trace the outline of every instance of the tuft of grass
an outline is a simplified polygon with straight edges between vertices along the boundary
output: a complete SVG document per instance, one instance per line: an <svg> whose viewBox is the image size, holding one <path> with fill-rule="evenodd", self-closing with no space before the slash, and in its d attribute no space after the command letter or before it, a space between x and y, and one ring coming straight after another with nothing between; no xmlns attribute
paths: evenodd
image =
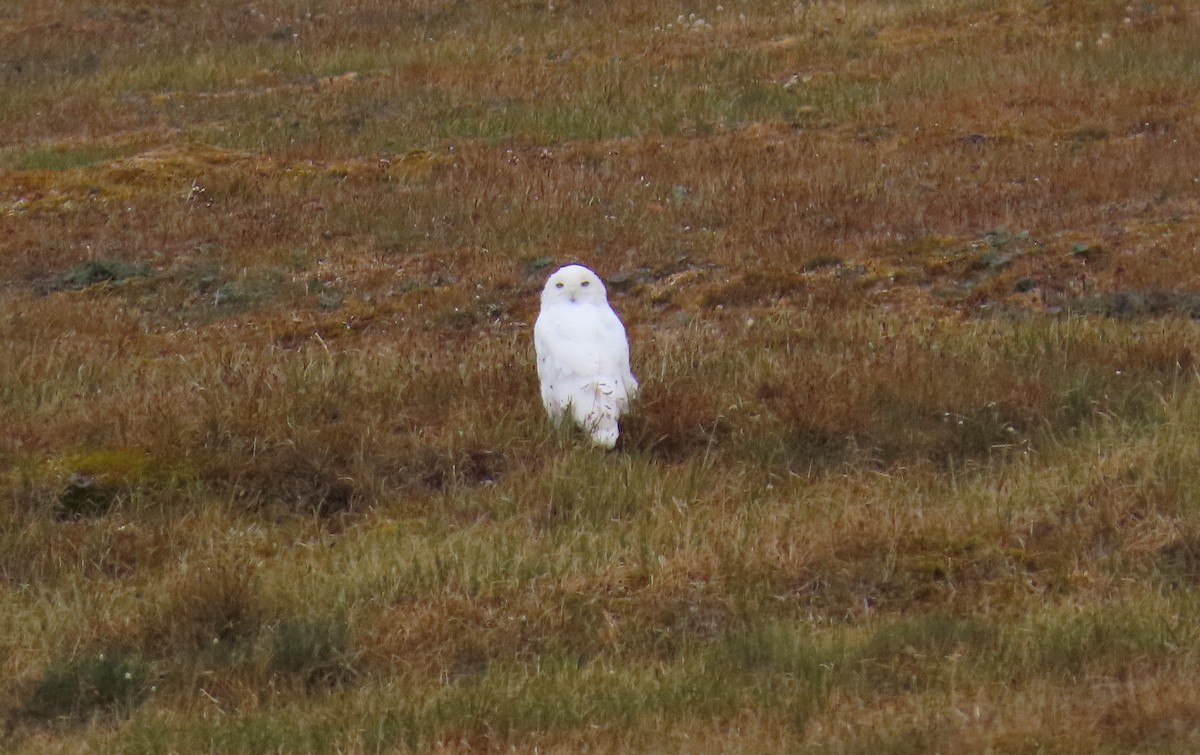
<svg viewBox="0 0 1200 755"><path fill-rule="evenodd" d="M58 464L69 472L64 488L58 500L60 515L68 517L93 516L103 515L120 499L127 498L140 486L152 483L166 472L141 449L106 449L67 455Z"/></svg>
<svg viewBox="0 0 1200 755"><path fill-rule="evenodd" d="M347 626L343 621L289 620L280 623L276 630L272 646L270 669L273 673L300 679L307 687L324 687L335 684L352 677L353 671L347 652Z"/></svg>
<svg viewBox="0 0 1200 755"><path fill-rule="evenodd" d="M549 470L549 484L545 499L541 505L548 524L571 527L588 526L602 526L606 523L634 516L653 503L653 487L649 476L655 474L651 468L633 458L612 458L571 454Z"/></svg>
<svg viewBox="0 0 1200 755"><path fill-rule="evenodd" d="M124 652L108 652L57 661L49 665L36 685L26 705L25 711L35 718L47 721L61 719L85 719L98 712L126 714L143 702L149 691L151 670L149 665L135 654Z"/></svg>
<svg viewBox="0 0 1200 755"><path fill-rule="evenodd" d="M228 645L253 638L264 623L263 601L255 585L253 567L243 559L235 556L224 560L217 559L190 565L171 584L154 611L149 612L142 626L143 644L163 653L176 649L191 650Z"/></svg>
<svg viewBox="0 0 1200 755"><path fill-rule="evenodd" d="M1159 617L1139 615L1117 609L1076 617L1071 617L1032 628L1033 632L1027 643L1013 643L1022 656L1019 668L1024 673L1034 670L1075 680L1089 673L1129 673L1139 665L1157 657L1171 656L1179 652L1175 634L1170 625Z"/></svg>
<svg viewBox="0 0 1200 755"><path fill-rule="evenodd" d="M119 284L132 279L150 276L152 271L146 265L118 260L101 260L99 261L89 261L76 266L64 273L61 279L64 286L74 289L81 289L101 283L112 283Z"/></svg>
<svg viewBox="0 0 1200 755"><path fill-rule="evenodd" d="M10 151L0 159L11 169L25 171L64 171L87 167L107 162L127 154L127 150L120 148L112 148L88 145L80 147L44 147L20 151L14 150Z"/></svg>

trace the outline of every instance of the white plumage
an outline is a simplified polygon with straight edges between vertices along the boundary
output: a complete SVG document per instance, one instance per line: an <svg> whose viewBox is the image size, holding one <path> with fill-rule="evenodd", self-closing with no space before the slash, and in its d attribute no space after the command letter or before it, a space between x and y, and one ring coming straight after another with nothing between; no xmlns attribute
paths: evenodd
<svg viewBox="0 0 1200 755"><path fill-rule="evenodd" d="M541 309L534 328L534 339L543 404L552 421L559 424L568 410L573 421L590 434L593 444L612 449L619 435L618 420L638 394L639 386L630 369L629 346L624 326L609 304L604 284L593 271L580 265L570 265L559 269L547 280L541 296Z"/></svg>

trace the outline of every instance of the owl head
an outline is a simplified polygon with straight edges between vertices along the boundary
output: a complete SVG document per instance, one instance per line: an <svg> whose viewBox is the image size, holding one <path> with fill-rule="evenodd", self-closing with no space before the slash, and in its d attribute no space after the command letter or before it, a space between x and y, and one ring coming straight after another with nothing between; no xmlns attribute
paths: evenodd
<svg viewBox="0 0 1200 755"><path fill-rule="evenodd" d="M561 268L551 275L545 285L542 295L542 303L579 303L602 304L607 302L606 290L602 281L592 270L580 265L569 265Z"/></svg>

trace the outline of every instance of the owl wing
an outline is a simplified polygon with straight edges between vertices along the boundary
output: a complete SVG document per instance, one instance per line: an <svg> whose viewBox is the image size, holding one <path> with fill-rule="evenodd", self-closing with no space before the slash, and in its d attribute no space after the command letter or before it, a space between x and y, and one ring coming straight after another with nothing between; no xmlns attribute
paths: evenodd
<svg viewBox="0 0 1200 755"><path fill-rule="evenodd" d="M600 373L612 380L617 387L617 399L619 406L619 411L623 413L627 408L629 400L636 398L640 386L632 374L630 366L630 351L626 331L621 321L611 307L606 304L597 308L597 350L601 355Z"/></svg>

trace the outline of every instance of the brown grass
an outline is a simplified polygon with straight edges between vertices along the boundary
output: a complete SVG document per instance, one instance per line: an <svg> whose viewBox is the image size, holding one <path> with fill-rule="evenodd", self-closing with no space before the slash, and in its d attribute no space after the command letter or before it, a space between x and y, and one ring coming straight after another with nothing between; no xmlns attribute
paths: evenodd
<svg viewBox="0 0 1200 755"><path fill-rule="evenodd" d="M772 752L1194 751L1200 531L1196 526L1200 243L1199 14L1187 4L993 2L729 3L235 3L21 2L0 9L0 675L0 750L22 752L548 750ZM544 276L568 261L595 267L628 327L643 394L615 452L601 455L548 425L538 401L530 333Z"/></svg>

